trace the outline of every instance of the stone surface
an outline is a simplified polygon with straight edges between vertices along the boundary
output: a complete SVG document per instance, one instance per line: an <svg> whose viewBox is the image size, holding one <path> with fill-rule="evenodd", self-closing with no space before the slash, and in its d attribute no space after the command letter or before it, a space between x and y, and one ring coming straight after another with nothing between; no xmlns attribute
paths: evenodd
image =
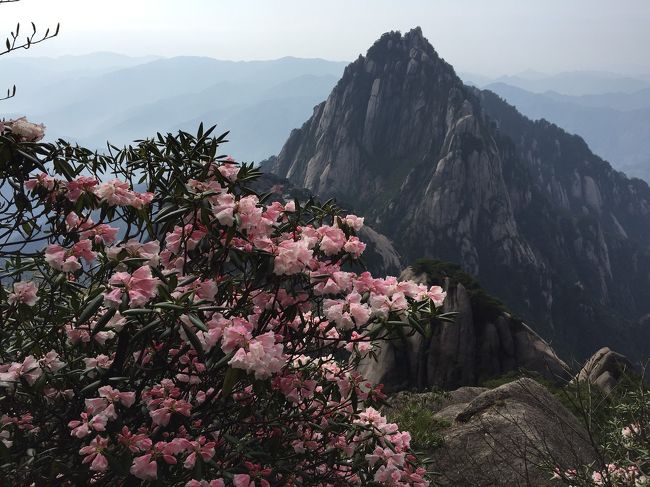
<svg viewBox="0 0 650 487"><path fill-rule="evenodd" d="M451 425L442 432L444 441L443 446L432 453L434 467L440 475L437 480L441 486L551 486L549 472L539 467L545 461L552 458L564 467L587 464L595 458L585 430L575 417L545 388L531 379L521 379L490 390L484 391L466 403L458 403L450 405L438 412L437 416L452 421Z"/></svg>
<svg viewBox="0 0 650 487"><path fill-rule="evenodd" d="M450 65L440 58L418 28L403 35L398 32L387 33L349 67L326 101L316 107L313 116L299 129L293 131L279 155L263 166L324 198L335 197L366 217L371 227L390 239L406 264L424 257L457 262L567 356L581 360L603 345L613 346L633 359L646 358L650 349L650 329L636 323L650 311L650 188L641 180L629 179L590 152L584 141L544 121L531 122L494 94L464 86ZM507 325L493 322L485 334L485 348L494 347ZM459 343L454 352L464 354L476 347ZM458 330L445 330L445 340L451 343Z"/></svg>

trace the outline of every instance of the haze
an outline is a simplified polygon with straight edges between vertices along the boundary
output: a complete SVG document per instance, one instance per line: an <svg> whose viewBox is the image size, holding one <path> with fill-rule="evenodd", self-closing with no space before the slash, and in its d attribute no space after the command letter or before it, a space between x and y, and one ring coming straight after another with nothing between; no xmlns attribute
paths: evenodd
<svg viewBox="0 0 650 487"><path fill-rule="evenodd" d="M19 21L26 23L33 21L41 28L62 23L61 36L21 55L52 56L108 51L134 55L198 55L231 60L270 59L291 56L350 61L363 52L381 33L391 30L406 30L418 24L440 54L459 70L491 75L508 74L530 69L550 73L572 70L602 70L628 74L650 74L650 61L646 49L650 42L650 2L643 0L612 1L608 0L546 0L538 2L515 0L408 0L397 3L387 0L331 0L324 2L250 0L246 1L184 0L114 0L107 2L80 0L23 0L0 6L0 28L6 33Z"/></svg>

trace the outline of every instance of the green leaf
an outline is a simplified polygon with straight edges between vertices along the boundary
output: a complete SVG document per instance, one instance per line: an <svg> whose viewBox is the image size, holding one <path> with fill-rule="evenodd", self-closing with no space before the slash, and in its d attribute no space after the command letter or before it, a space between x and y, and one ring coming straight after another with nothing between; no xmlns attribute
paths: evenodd
<svg viewBox="0 0 650 487"><path fill-rule="evenodd" d="M153 304L154 308L169 309L181 311L185 311L185 307L172 303L168 302L159 302L161 303L157 303Z"/></svg>
<svg viewBox="0 0 650 487"><path fill-rule="evenodd" d="M94 335L103 330L103 329L113 316L116 314L117 310L116 308L109 308L106 313L99 318L93 330L92 331L92 335Z"/></svg>
<svg viewBox="0 0 650 487"><path fill-rule="evenodd" d="M93 316L103 303L104 299L103 294L100 294L94 298L88 303L84 309L80 314L77 320L78 324L82 324L86 322L89 318Z"/></svg>
<svg viewBox="0 0 650 487"><path fill-rule="evenodd" d="M222 388L222 398L230 395L240 376L243 371L241 369L237 369L230 367L225 375Z"/></svg>
<svg viewBox="0 0 650 487"><path fill-rule="evenodd" d="M203 347L200 341L194 331L185 323L181 321L181 324L192 346L198 354L201 361L205 363L205 359Z"/></svg>
<svg viewBox="0 0 650 487"><path fill-rule="evenodd" d="M97 388L101 385L102 381L101 380L97 380L88 385L81 389L80 393L83 394L83 393L91 391Z"/></svg>
<svg viewBox="0 0 650 487"><path fill-rule="evenodd" d="M185 208L180 208L165 214L162 216L158 215L154 221L152 222L156 223L160 223L181 215L189 211Z"/></svg>
<svg viewBox="0 0 650 487"><path fill-rule="evenodd" d="M188 316L190 321L198 328L202 331L207 332L209 329L197 316L193 314L189 314Z"/></svg>
<svg viewBox="0 0 650 487"><path fill-rule="evenodd" d="M134 341L140 337L142 335L146 333L161 323L161 319L155 319L146 325L140 330L132 337L132 341Z"/></svg>
<svg viewBox="0 0 650 487"><path fill-rule="evenodd" d="M135 316L149 314L156 312L152 309L144 308L132 308L134 309L129 309L122 312L123 317L124 316Z"/></svg>

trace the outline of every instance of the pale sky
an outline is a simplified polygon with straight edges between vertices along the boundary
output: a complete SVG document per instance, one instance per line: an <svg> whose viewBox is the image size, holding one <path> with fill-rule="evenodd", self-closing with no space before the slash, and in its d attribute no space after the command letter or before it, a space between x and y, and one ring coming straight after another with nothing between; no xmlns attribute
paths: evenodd
<svg viewBox="0 0 650 487"><path fill-rule="evenodd" d="M511 74L527 69L551 73L567 70L607 70L622 73L650 73L650 0L323 0L319 2L303 0L23 0L0 5L0 34L8 33L17 20L27 24L34 20L40 29L61 22L61 36L24 53L35 56L52 56L107 51L136 55L199 55L231 60L273 59L285 56L310 57L350 61L362 53L386 30L407 30L419 24L440 55L459 70L492 75Z"/></svg>

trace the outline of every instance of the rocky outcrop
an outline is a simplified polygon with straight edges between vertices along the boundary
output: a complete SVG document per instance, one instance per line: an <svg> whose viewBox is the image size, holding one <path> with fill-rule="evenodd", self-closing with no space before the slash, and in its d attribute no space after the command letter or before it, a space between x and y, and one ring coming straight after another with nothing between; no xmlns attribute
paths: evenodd
<svg viewBox="0 0 650 487"><path fill-rule="evenodd" d="M406 263L419 258L434 258L459 264L566 355L582 361L595 349L609 344L635 359L647 357L650 346L650 329L637 324L650 310L650 187L638 180L629 180L591 153L583 141L546 122L530 122L495 95L464 86L450 65L441 59L417 28L405 34L387 33L346 69L343 76L326 101L314 108L313 116L299 129L293 131L279 155L263 167L324 198L335 197L366 218L366 222L378 232L390 238Z"/></svg>
<svg viewBox="0 0 650 487"><path fill-rule="evenodd" d="M638 370L633 365L626 357L605 347L596 352L585 364L575 378L576 382L587 382L597 387L607 394L611 393L619 382L625 375L638 374Z"/></svg>
<svg viewBox="0 0 650 487"><path fill-rule="evenodd" d="M454 322L435 322L430 338L419 334L397 341L383 342L375 358L367 358L360 364L360 370L369 380L383 384L388 391L408 389L426 390L435 387L447 389L478 384L487 379L498 377L512 371L523 370L536 373L554 382L569 380L568 368L544 340L520 320L514 318L508 313L495 308L488 310L479 308L476 297L471 297L463 284L446 279L445 286L448 293L442 311L455 313ZM430 280L425 273L416 274L410 267L399 278L430 284Z"/></svg>
<svg viewBox="0 0 650 487"><path fill-rule="evenodd" d="M448 418L450 409L458 411L451 426L443 433L443 446L432 454L436 467L441 474L439 485L457 486L461 485L476 486L484 485L531 486L537 487L554 485L547 470L541 467L544 463L550 461L568 468L589 463L595 460L594 452L590 445L587 432L574 416L545 388L531 379L521 379L481 393L469 402L450 405L438 412L438 416Z"/></svg>
<svg viewBox="0 0 650 487"><path fill-rule="evenodd" d="M580 422L544 387L532 379L523 378L492 389L464 387L443 396L442 400L418 401L430 408L439 424L449 425L437 432L442 438L441 446L427 453L432 459L436 474L436 485L449 486L526 486L537 487L558 485L550 480L551 474L542 466L548 462L567 468L588 464L597 459L589 441L589 436ZM419 394L399 393L390 398L389 407L396 411L413 400L421 396L428 397L432 394Z"/></svg>

